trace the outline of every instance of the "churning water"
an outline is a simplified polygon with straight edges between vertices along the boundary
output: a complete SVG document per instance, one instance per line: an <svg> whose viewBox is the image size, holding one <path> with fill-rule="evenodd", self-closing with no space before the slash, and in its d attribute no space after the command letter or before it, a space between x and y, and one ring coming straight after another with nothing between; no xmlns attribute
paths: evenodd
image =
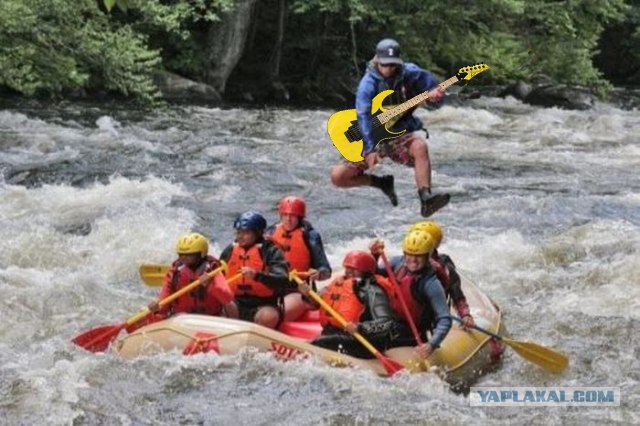
<svg viewBox="0 0 640 426"><path fill-rule="evenodd" d="M589 112L533 108L512 99L481 98L459 106L419 112L431 132L434 189L452 193L452 203L435 216L447 232L442 249L504 309L506 325L514 339L534 341L568 353L571 360L570 370L559 376L548 374L507 349L503 368L480 379L479 386L620 386L621 407L476 408L432 374L379 379L367 371L335 369L314 361L282 363L251 350L235 356L165 354L131 361L110 353L97 356L72 345L69 339L98 324L119 324L153 299L157 290L142 285L136 273L141 262L170 262L177 237L193 229L211 237L215 256L233 238L232 219L248 208L261 209L270 221L276 220L276 201L290 193L307 198L310 221L322 234L330 260L336 269L348 249L363 248L376 235L384 237L391 252L396 252L406 227L420 217L412 170L384 162L376 173L395 173L400 205L394 209L377 189L340 190L331 186L328 175L339 155L324 131L331 111L178 107L146 115L118 106L15 106L0 111L0 424L360 424L381 424L640 423L640 178L640 113L601 104Z"/></svg>

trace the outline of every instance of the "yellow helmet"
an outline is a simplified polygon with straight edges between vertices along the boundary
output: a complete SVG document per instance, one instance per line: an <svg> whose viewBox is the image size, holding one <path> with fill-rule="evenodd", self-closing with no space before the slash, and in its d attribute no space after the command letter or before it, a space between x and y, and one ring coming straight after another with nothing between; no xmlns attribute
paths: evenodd
<svg viewBox="0 0 640 426"><path fill-rule="evenodd" d="M404 238L402 247L405 254L410 255L429 255L435 248L435 243L430 234L422 230L415 230L408 233Z"/></svg>
<svg viewBox="0 0 640 426"><path fill-rule="evenodd" d="M435 245L435 248L438 248L443 238L443 232L441 227L438 223L431 221L422 221L414 224L409 228L408 232L411 232L415 230L419 230L426 231L431 237L434 241Z"/></svg>
<svg viewBox="0 0 640 426"><path fill-rule="evenodd" d="M209 246L207 238L202 235L198 233L191 233L181 237L177 243L176 250L178 254L192 254L199 253L203 256L207 256Z"/></svg>

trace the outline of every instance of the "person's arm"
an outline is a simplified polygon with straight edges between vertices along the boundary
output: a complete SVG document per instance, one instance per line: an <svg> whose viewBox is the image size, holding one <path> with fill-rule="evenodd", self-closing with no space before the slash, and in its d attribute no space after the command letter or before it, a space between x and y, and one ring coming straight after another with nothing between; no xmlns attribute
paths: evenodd
<svg viewBox="0 0 640 426"><path fill-rule="evenodd" d="M444 254L439 254L437 258L446 270L448 277L448 291L451 297L454 302L461 299L465 297L462 291L461 286L461 281L460 277L452 260L448 255Z"/></svg>
<svg viewBox="0 0 640 426"><path fill-rule="evenodd" d="M380 238L376 238L370 242L368 247L371 255L372 255L377 262L382 253L384 253L385 245L384 241Z"/></svg>
<svg viewBox="0 0 640 426"><path fill-rule="evenodd" d="M407 63L405 66L405 77L416 94L427 91L431 92L427 102L437 102L441 100L444 93L438 86L438 83L435 77L430 71L423 69L412 63Z"/></svg>
<svg viewBox="0 0 640 426"><path fill-rule="evenodd" d="M317 270L319 274L318 280L322 281L330 278L332 271L324 249L321 237L319 233L313 229L309 229L305 234L306 234L311 255L311 262L312 268Z"/></svg>
<svg viewBox="0 0 640 426"><path fill-rule="evenodd" d="M436 88L438 84L434 76L431 72L421 69L417 79L417 83L420 91L430 91Z"/></svg>
<svg viewBox="0 0 640 426"><path fill-rule="evenodd" d="M358 293L365 307L365 313L368 313L369 319L359 323L357 327L359 332L369 337L383 337L391 332L394 326L394 317L388 296L385 290L381 287L371 278L372 281L361 288Z"/></svg>
<svg viewBox="0 0 640 426"><path fill-rule="evenodd" d="M269 271L268 273L262 272L260 271L255 274L255 279L272 288L278 289L290 287L290 282L288 276L288 264L281 250L273 243L265 240L263 243L262 250L263 260Z"/></svg>
<svg viewBox="0 0 640 426"><path fill-rule="evenodd" d="M234 299L234 294L233 290L229 286L225 277L222 273L218 273L213 277L212 282L208 285L207 289L208 295L216 299L220 304L225 305L230 302Z"/></svg>
<svg viewBox="0 0 640 426"><path fill-rule="evenodd" d="M449 293L459 317L463 319L465 326L472 326L474 323L473 318L470 312L470 308L461 287L461 280L460 276L457 272L455 265L451 258L445 254L438 255L448 271L449 279Z"/></svg>
<svg viewBox="0 0 640 426"><path fill-rule="evenodd" d="M404 68L405 72L405 79L416 92L416 94L426 91L431 91L437 87L438 83L435 77L431 72L420 67L413 63L406 63Z"/></svg>
<svg viewBox="0 0 640 426"><path fill-rule="evenodd" d="M452 325L452 321L450 317L445 295L444 291L442 286L435 276L431 276L424 284L420 286L420 290L425 299L431 306L434 316L435 325L432 331L432 337L429 342L432 348L438 348L448 333Z"/></svg>
<svg viewBox="0 0 640 426"><path fill-rule="evenodd" d="M365 156L375 148L375 141L373 137L371 116L372 101L376 94L376 85L374 79L365 74L359 84L356 95L356 108L358 123L363 140L364 147L361 155Z"/></svg>
<svg viewBox="0 0 640 426"><path fill-rule="evenodd" d="M461 279L451 258L445 254L439 254L439 259L447 270L449 286L448 287L448 291L460 317L470 315L469 308L464 294L461 287Z"/></svg>
<svg viewBox="0 0 640 426"><path fill-rule="evenodd" d="M222 252L220 256L220 260L227 262L229 261L233 248L233 244L229 244Z"/></svg>
<svg viewBox="0 0 640 426"><path fill-rule="evenodd" d="M171 266L171 267L165 276L163 284L158 295L157 299L150 303L149 302L148 308L152 313L164 316L168 313L169 309L169 305L165 305L164 307L160 307L158 302L166 298L172 294L172 283L174 279L176 280L179 278L175 275L179 273L178 270L176 260Z"/></svg>
<svg viewBox="0 0 640 426"><path fill-rule="evenodd" d="M470 315L470 310L464 294L461 287L461 279L449 257L443 257L444 264L447 269L449 277L449 293L457 311L459 316L463 318Z"/></svg>

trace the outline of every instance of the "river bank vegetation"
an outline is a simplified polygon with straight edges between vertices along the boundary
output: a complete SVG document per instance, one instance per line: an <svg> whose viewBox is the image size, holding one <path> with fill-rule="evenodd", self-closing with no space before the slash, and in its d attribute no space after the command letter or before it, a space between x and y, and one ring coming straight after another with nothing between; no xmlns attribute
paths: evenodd
<svg viewBox="0 0 640 426"><path fill-rule="evenodd" d="M168 86L187 86L206 101L230 100L292 102L307 105L348 102L377 41L386 36L400 40L404 56L446 78L455 73L459 67L480 62L493 66L477 84L506 84L544 74L559 83L584 86L603 96L614 85L634 85L640 76L640 0L571 0L567 1L533 0L448 1L420 0L385 2L366 0L3 0L0 4L0 86L5 94L46 97L126 96L146 105L157 105L171 90Z"/></svg>

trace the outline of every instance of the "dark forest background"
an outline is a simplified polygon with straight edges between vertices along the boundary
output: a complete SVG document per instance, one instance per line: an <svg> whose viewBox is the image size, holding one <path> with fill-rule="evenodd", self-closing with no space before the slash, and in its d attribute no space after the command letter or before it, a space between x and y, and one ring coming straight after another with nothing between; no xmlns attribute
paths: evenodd
<svg viewBox="0 0 640 426"><path fill-rule="evenodd" d="M394 37L401 43L404 57L446 78L455 74L460 67L481 62L491 64L491 70L481 75L480 85L504 85L519 80L528 81L542 74L558 83L583 86L605 98L612 86L637 86L640 75L640 0L484 0L409 0L389 2L363 0L4 0L0 1L0 87L5 94L54 98L66 97L125 96L149 107L161 103L166 85L196 85L209 100L265 100L310 105L348 102L379 38Z"/></svg>

